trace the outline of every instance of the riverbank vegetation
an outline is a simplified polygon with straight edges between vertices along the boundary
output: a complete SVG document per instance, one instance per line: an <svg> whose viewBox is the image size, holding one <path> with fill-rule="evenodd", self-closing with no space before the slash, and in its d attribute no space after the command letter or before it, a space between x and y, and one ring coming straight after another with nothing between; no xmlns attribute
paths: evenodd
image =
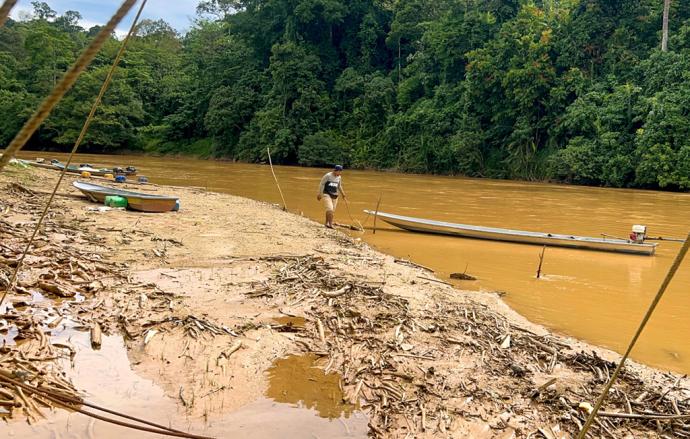
<svg viewBox="0 0 690 439"><path fill-rule="evenodd" d="M163 21L144 20L85 142L91 151L137 150L234 158L247 161L263 161L270 146L275 163L322 165L338 162L353 167L502 178L554 180L584 184L677 189L690 189L690 84L690 4L671 2L668 51L661 51L664 0L490 0L210 0L201 2L193 26L182 36ZM54 13L47 4L35 2L34 14L0 28L0 145L6 144L96 30L78 27L79 12ZM119 43L114 37L31 142L34 147L64 148L71 145Z"/></svg>

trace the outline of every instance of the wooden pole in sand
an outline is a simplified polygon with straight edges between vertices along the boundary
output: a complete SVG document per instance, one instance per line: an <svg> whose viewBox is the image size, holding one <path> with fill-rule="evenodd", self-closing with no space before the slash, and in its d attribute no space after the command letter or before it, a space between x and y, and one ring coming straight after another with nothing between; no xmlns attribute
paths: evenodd
<svg viewBox="0 0 690 439"><path fill-rule="evenodd" d="M376 232L376 224L379 207L381 202L382 194L381 192L380 194L375 211L374 220L373 230L373 234L377 233Z"/></svg>
<svg viewBox="0 0 690 439"><path fill-rule="evenodd" d="M275 181L280 194L281 198L283 202L283 210L287 212L287 208L285 200L281 189L272 164L271 156L270 152L270 148L267 148L268 159L269 161L270 167L273 177Z"/></svg>
<svg viewBox="0 0 690 439"><path fill-rule="evenodd" d="M646 326L671 281L672 280L690 248L690 234L688 234L685 243L680 250L654 298L620 362L599 397L594 408L587 418L586 422L579 433L576 439L585 439L587 433L596 417L608 394L610 389L616 380L624 364Z"/></svg>

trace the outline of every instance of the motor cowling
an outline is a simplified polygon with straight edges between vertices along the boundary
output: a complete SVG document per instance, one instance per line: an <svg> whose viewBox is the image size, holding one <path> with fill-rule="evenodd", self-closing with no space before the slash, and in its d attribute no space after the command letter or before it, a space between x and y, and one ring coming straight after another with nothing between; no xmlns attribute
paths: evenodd
<svg viewBox="0 0 690 439"><path fill-rule="evenodd" d="M643 225L633 225L632 230L629 237L632 242L640 244L644 243L644 242L647 237L647 227Z"/></svg>

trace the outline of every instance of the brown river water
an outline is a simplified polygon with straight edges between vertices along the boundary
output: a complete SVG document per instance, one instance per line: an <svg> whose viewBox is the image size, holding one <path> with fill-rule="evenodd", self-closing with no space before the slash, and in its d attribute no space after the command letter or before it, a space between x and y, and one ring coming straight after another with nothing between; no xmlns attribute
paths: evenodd
<svg viewBox="0 0 690 439"><path fill-rule="evenodd" d="M678 243L662 242L653 257L568 249L548 248L545 253L542 279L535 277L541 247L535 246L420 234L403 231L378 221L376 234L371 234L372 218L367 219L362 209L374 209L379 198L381 211L457 223L589 236L611 235L627 237L633 224L647 224L650 236L685 237L690 229L690 194L585 187L549 184L346 170L343 175L344 187L349 196L349 209L353 217L366 225L365 234L352 233L382 251L433 268L441 278L447 279L450 273L466 271L479 280L454 282L461 288L480 291L503 291L508 304L530 320L562 333L620 352L624 350L680 247ZM275 203L282 202L268 166L188 159L132 156L80 155L76 162L107 166L135 165L153 183L199 187ZM682 266L633 353L635 360L660 368L690 374L690 320L686 317L690 309L690 259ZM318 181L326 170L294 167L275 167L289 210L322 221L321 205L316 200ZM346 204L341 202L336 213L336 222L351 223ZM65 155L41 153L42 157L63 159ZM23 152L22 158L33 159L39 153Z"/></svg>

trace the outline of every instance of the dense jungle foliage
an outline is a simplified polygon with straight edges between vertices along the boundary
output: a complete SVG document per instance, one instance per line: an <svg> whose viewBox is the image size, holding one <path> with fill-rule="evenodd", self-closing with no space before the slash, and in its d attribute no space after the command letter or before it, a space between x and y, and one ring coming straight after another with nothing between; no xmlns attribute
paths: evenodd
<svg viewBox="0 0 690 439"><path fill-rule="evenodd" d="M352 167L504 178L553 180L620 187L690 189L690 2L671 2L669 51L660 51L664 0L211 0L199 3L196 20L183 36L162 21L143 21L84 144L87 150L113 152L120 150L191 154L232 158L245 161L264 161L270 146L274 162L317 166L338 163ZM0 146L6 144L97 30L78 27L79 13L71 11L59 16L45 3L34 2L35 13L0 29ZM31 141L33 148L68 148L74 141L120 42L114 37Z"/></svg>

